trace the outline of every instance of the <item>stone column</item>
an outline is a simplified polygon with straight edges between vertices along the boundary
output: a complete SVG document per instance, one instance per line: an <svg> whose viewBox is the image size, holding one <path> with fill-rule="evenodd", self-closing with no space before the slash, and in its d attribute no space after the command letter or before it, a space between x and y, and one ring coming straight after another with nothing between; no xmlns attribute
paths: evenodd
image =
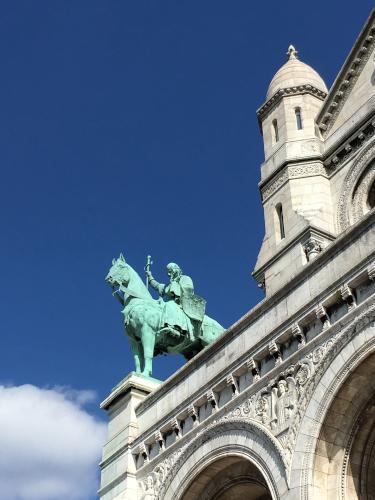
<svg viewBox="0 0 375 500"><path fill-rule="evenodd" d="M132 372L118 384L101 404L101 408L106 410L109 418L108 429L108 439L104 446L101 467L101 486L99 492L100 500L135 500L137 496L136 468L130 447L131 443L138 436L138 424L135 410L141 401L158 387L161 382Z"/></svg>

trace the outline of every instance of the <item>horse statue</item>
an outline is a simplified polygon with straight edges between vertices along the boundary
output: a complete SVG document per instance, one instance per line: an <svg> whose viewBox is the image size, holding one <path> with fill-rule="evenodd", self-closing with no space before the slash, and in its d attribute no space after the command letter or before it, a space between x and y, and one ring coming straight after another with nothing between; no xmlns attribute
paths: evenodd
<svg viewBox="0 0 375 500"><path fill-rule="evenodd" d="M153 357L159 354L172 353L181 353L186 359L190 359L224 332L224 328L216 321L204 314L205 301L194 294L191 278L182 274L181 270L177 264L168 264L167 269L170 280L169 285L162 285L155 280L150 271L150 257L145 269L148 281L159 293L159 299L154 299L138 274L125 260L122 253L119 258L113 259L111 267L105 279L112 289L114 295L119 301L123 307L124 323L125 331L130 341L131 350L134 358L136 372L148 377L152 376L152 365ZM163 296L168 300L163 300Z"/></svg>

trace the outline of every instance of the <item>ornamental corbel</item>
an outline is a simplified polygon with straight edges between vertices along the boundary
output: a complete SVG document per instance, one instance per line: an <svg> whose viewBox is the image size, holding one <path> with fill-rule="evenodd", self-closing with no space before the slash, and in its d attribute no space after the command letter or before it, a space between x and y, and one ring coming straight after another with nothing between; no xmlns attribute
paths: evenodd
<svg viewBox="0 0 375 500"><path fill-rule="evenodd" d="M356 300L352 290L348 285L349 284L345 284L340 287L340 292L342 299L346 302L349 311L355 307L356 307Z"/></svg>
<svg viewBox="0 0 375 500"><path fill-rule="evenodd" d="M198 414L194 405L190 405L187 410L189 417L191 417L194 426L198 424Z"/></svg>
<svg viewBox="0 0 375 500"><path fill-rule="evenodd" d="M327 312L325 307L322 305L318 305L315 311L315 313L317 318L321 320L323 326L323 330L325 330L331 326L330 323L330 319Z"/></svg>
<svg viewBox="0 0 375 500"><path fill-rule="evenodd" d="M253 383L257 382L261 377L260 371L260 367L258 361L257 362L254 358L250 358L246 363L247 368L250 372L251 371L253 378Z"/></svg>
<svg viewBox="0 0 375 500"><path fill-rule="evenodd" d="M363 141L366 137L364 133L362 132L358 135L358 139L361 141Z"/></svg>
<svg viewBox="0 0 375 500"><path fill-rule="evenodd" d="M275 366L277 366L283 362L282 357L280 349L278 344L274 341L272 341L269 345L269 351L270 355L274 358L275 362Z"/></svg>
<svg viewBox="0 0 375 500"><path fill-rule="evenodd" d="M206 393L206 397L207 401L211 406L212 407L212 411L217 411L217 401L214 392L211 390Z"/></svg>
<svg viewBox="0 0 375 500"><path fill-rule="evenodd" d="M139 446L139 452L140 454L143 458L146 463L149 459L149 456L148 447L143 441Z"/></svg>
<svg viewBox="0 0 375 500"><path fill-rule="evenodd" d="M173 430L175 434L177 439L181 438L181 428L178 420L176 419L178 418L173 418L170 422L170 426L172 430Z"/></svg>
<svg viewBox="0 0 375 500"><path fill-rule="evenodd" d="M292 326L292 334L293 338L297 339L298 343L298 349L301 349L306 343L306 338L304 333L302 329L298 323L294 323Z"/></svg>
<svg viewBox="0 0 375 500"><path fill-rule="evenodd" d="M236 395L238 392L238 387L237 382L233 376L232 374L231 374L227 376L226 381L226 385L230 387L231 387L233 395Z"/></svg>
<svg viewBox="0 0 375 500"><path fill-rule="evenodd" d="M165 442L162 434L160 431L156 431L158 432L155 432L154 437L155 442L159 444L160 450L164 450L165 448Z"/></svg>
<svg viewBox="0 0 375 500"><path fill-rule="evenodd" d="M375 262L371 264L367 269L368 276L371 281L375 281Z"/></svg>

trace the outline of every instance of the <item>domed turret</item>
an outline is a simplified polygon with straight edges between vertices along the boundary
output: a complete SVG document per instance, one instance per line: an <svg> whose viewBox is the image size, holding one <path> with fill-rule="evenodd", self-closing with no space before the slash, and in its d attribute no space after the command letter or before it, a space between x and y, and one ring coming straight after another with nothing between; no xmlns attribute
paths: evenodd
<svg viewBox="0 0 375 500"><path fill-rule="evenodd" d="M293 159L293 155L299 158L308 154L320 153L320 147L313 144L317 138L315 127L315 119L328 92L326 85L318 73L308 65L298 59L297 52L294 46L290 45L287 54L289 59L275 74L269 86L265 104L259 109L257 113L263 135L266 163L271 156L277 155L278 157L273 159L273 167L277 167L284 160ZM279 150L284 146L283 153Z"/></svg>
<svg viewBox="0 0 375 500"><path fill-rule="evenodd" d="M327 88L323 80L315 70L298 59L296 49L291 45L288 50L288 60L276 73L269 86L266 101L257 112L264 143L265 160L261 167L261 181L260 185L265 216L265 236L253 274L259 283L266 286L267 293L271 293L289 280L295 270L304 265L313 256L306 243L313 242L321 249L330 239L328 235L334 231L332 202L329 179L324 175L324 166L322 161L323 145L319 130L316 125L316 118L327 95Z"/></svg>
<svg viewBox="0 0 375 500"><path fill-rule="evenodd" d="M288 61L280 68L274 76L269 86L266 97L267 101L276 94L277 91L284 89L306 85L310 85L327 94L328 90L323 80L317 72L312 68L298 59L298 53L293 45L290 45L287 53L288 57Z"/></svg>

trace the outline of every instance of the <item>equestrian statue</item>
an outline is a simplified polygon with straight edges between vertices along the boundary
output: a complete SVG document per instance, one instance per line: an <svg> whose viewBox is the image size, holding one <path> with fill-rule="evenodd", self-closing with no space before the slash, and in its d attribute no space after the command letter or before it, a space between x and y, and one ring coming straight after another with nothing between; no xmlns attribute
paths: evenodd
<svg viewBox="0 0 375 500"><path fill-rule="evenodd" d="M105 279L112 289L114 295L119 301L123 307L124 325L130 344L135 363L136 372L148 377L152 376L152 365L153 357L159 354L172 353L180 353L188 360L213 341L224 332L224 328L217 322L205 314L206 301L194 293L193 280L188 276L183 274L181 269L176 263L169 263L166 268L169 279L169 284L163 284L156 281L151 272L151 257L148 256L145 269L147 286L145 285L139 275L125 260L122 253L119 258L113 259L111 267ZM149 284L159 295L159 299L154 299L147 288Z"/></svg>

